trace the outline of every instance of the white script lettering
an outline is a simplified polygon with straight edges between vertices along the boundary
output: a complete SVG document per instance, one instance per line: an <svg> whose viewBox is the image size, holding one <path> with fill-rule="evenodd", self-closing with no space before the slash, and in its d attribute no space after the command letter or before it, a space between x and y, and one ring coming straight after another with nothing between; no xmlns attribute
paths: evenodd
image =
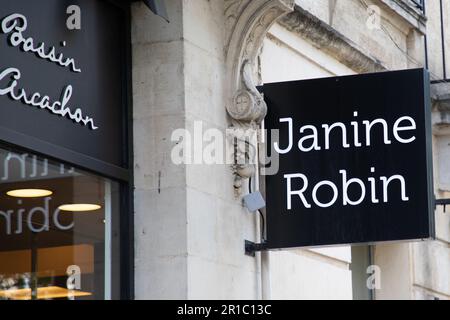
<svg viewBox="0 0 450 320"><path fill-rule="evenodd" d="M35 45L35 40L31 37L25 38L22 32L26 31L28 24L26 17L20 14L15 13L10 15L2 20L1 29L4 34L9 34L9 42L13 47L18 47L25 52L30 52L34 53L41 58L58 64L63 67L69 67L74 72L81 73L81 69L77 68L73 58L65 58L62 53L57 54L55 46L46 49L44 41Z"/></svg>
<svg viewBox="0 0 450 320"><path fill-rule="evenodd" d="M15 68L9 68L0 73L0 84L3 79L9 79L11 80L7 86L0 85L0 96L5 95L16 101L21 101L27 105L49 110L51 113L69 118L77 123L81 123L85 126L89 126L93 130L99 129L94 124L93 118L87 116L83 116L81 108L76 108L74 112L68 107L66 106L69 102L71 98L73 90L71 85L66 86L63 91L60 100L52 103L49 96L46 96L39 93L28 94L24 89L17 89L18 82L21 78L21 71Z"/></svg>

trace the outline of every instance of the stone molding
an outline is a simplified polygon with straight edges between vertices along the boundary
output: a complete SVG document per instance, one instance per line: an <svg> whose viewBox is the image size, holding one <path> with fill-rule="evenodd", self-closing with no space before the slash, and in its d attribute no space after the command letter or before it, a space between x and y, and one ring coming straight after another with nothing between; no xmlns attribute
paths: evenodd
<svg viewBox="0 0 450 320"><path fill-rule="evenodd" d="M404 21L423 35L426 34L426 29L427 19L425 15L418 9L414 7L412 1L406 0L378 0L383 4L395 13L401 17Z"/></svg>
<svg viewBox="0 0 450 320"><path fill-rule="evenodd" d="M331 56L353 70L358 73L365 73L386 71L387 69L379 60L373 57L367 52L365 52L356 44L345 36L337 31L325 22L321 20L306 10L296 5L294 11L283 17L279 20L279 24L288 30L297 34L310 42L317 48Z"/></svg>
<svg viewBox="0 0 450 320"><path fill-rule="evenodd" d="M262 96L257 89L255 67L262 44L269 29L278 19L294 10L294 0L225 0L226 36L225 52L226 56L227 84L226 92L227 100L226 108L231 119L232 127L237 128L231 132L240 132L229 137L235 146L233 171L235 176L234 186L237 195L241 195L242 180L249 178L255 173L255 165L247 162L252 155L250 153L256 153L256 141L244 143L245 147L239 147L237 142L243 139L241 132L250 129L256 129L258 125L264 118L267 112L267 107Z"/></svg>

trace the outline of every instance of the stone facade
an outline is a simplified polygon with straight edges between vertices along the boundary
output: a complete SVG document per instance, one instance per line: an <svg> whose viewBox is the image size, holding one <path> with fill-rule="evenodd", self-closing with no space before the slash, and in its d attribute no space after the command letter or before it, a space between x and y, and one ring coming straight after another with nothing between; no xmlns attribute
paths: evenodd
<svg viewBox="0 0 450 320"><path fill-rule="evenodd" d="M257 168L233 167L227 164L173 164L170 151L182 141L172 141L172 131L182 128L194 133L200 120L204 129L215 128L223 132L229 127L256 127L265 114L265 105L255 87L258 83L423 67L425 63L424 33L428 35L429 47L436 46L437 21L428 20L405 0L364 0L352 1L316 0L167 0L170 24L153 15L140 3L133 4L132 21L135 182L135 295L139 299L354 299L354 284L352 280L352 249L348 247L257 253L255 258L244 255L244 239L260 242L259 217L247 211L242 203L242 196L248 192L248 178ZM439 207L436 214L437 240L429 242L375 245L372 249L372 262L382 268L382 287L373 294L376 299L450 299L450 236L449 232L450 216ZM436 196L450 197L449 129L449 116L444 99L450 92L446 87L434 89L434 151ZM433 52L429 57L432 75L438 73L441 57ZM371 26L368 8L377 8L379 26ZM437 10L432 0L426 10L432 14Z"/></svg>

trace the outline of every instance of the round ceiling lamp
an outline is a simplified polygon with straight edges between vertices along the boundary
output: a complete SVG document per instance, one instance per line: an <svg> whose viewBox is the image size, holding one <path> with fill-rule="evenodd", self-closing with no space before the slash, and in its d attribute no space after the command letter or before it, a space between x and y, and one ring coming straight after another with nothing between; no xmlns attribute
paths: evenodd
<svg viewBox="0 0 450 320"><path fill-rule="evenodd" d="M77 212L84 212L95 211L101 209L101 206L96 204L65 204L58 207L58 209L62 211Z"/></svg>
<svg viewBox="0 0 450 320"><path fill-rule="evenodd" d="M16 190L11 190L6 192L7 195L12 197L23 198L33 198L44 197L52 195L53 193L52 191L44 189L14 189Z"/></svg>

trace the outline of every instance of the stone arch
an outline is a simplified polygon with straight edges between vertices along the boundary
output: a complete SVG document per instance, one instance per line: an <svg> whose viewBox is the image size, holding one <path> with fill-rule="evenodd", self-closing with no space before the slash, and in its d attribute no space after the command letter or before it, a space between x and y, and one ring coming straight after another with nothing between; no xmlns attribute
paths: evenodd
<svg viewBox="0 0 450 320"><path fill-rule="evenodd" d="M226 107L232 123L232 127L246 130L254 127L262 121L267 112L267 107L262 96L257 90L256 85L254 68L262 44L270 27L280 18L294 10L294 0L225 0L226 36L226 44L225 48L226 56L227 84L226 90L227 102ZM251 177L254 173L254 166L246 163L238 164L236 159L246 159L250 157L247 151L235 146L235 163L233 167L235 178L234 187L239 195L241 191L242 179ZM231 135L234 142L241 138L239 133ZM250 149L257 149L250 142Z"/></svg>

